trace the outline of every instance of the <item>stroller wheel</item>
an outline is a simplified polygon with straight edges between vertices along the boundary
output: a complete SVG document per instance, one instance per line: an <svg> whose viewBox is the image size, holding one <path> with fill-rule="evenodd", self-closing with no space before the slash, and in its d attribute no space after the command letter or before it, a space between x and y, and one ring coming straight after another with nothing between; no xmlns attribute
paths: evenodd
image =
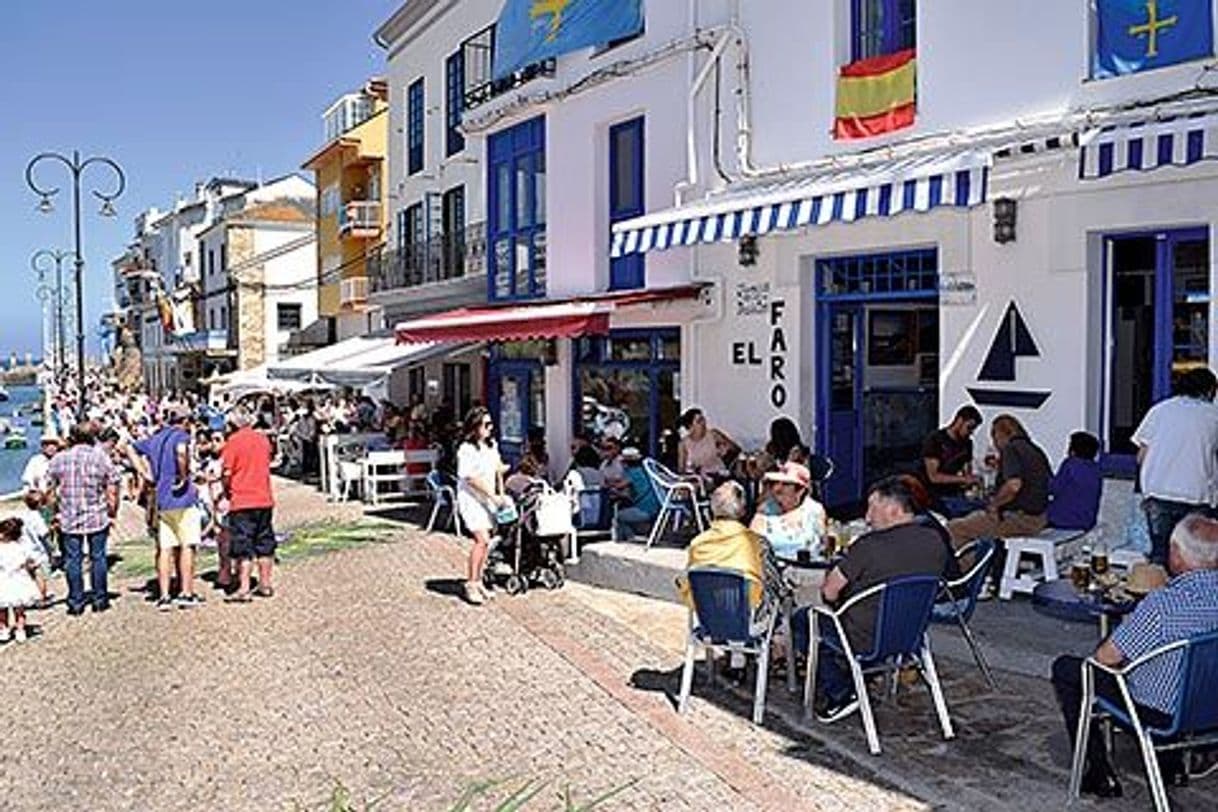
<svg viewBox="0 0 1218 812"><path fill-rule="evenodd" d="M561 587L563 583L563 579L560 573L552 569L543 569L538 574L538 580L543 587L549 590L553 590Z"/></svg>
<svg viewBox="0 0 1218 812"><path fill-rule="evenodd" d="M504 583L504 589L510 594L515 595L524 593L527 589L527 581L517 574L513 574L508 576Z"/></svg>

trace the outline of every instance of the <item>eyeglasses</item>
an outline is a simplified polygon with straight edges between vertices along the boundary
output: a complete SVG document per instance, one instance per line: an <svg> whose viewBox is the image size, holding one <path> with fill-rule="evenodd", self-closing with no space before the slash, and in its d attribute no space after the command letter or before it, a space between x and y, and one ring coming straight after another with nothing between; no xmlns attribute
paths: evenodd
<svg viewBox="0 0 1218 812"><path fill-rule="evenodd" d="M492 423L494 422L487 420L489 421L485 421L481 424L483 428L492 428L494 424Z"/></svg>

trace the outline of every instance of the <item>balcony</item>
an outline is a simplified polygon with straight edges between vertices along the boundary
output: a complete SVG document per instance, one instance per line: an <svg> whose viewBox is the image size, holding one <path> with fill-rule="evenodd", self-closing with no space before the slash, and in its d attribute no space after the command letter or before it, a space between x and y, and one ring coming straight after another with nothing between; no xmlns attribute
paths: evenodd
<svg viewBox="0 0 1218 812"><path fill-rule="evenodd" d="M338 212L339 233L341 238L362 239L375 239L381 236L381 205L379 201L352 201L345 204Z"/></svg>
<svg viewBox="0 0 1218 812"><path fill-rule="evenodd" d="M341 280L340 287L340 308L352 308L366 303L368 297L369 281L368 276L360 276Z"/></svg>
<svg viewBox="0 0 1218 812"><path fill-rule="evenodd" d="M495 26L491 25L462 42L462 58L464 69L464 86L463 90L464 106L466 110L475 108L502 94L506 93L539 77L554 77L557 62L552 58L525 67L506 77L495 79L493 75L493 63Z"/></svg>
<svg viewBox="0 0 1218 812"><path fill-rule="evenodd" d="M368 260L368 275L372 293L419 286L486 273L486 231L484 223L477 223L451 235L440 235L429 240L406 245L396 251L384 251Z"/></svg>
<svg viewBox="0 0 1218 812"><path fill-rule="evenodd" d="M200 330L178 336L174 339L176 352L203 352L211 354L227 353L228 349L228 330Z"/></svg>

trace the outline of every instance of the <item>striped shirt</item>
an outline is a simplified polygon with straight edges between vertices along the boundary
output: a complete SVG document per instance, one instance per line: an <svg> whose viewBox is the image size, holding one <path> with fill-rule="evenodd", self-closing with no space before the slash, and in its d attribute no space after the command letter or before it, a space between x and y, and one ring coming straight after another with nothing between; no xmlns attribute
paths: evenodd
<svg viewBox="0 0 1218 812"><path fill-rule="evenodd" d="M1114 632L1111 641L1126 659L1132 660L1160 647L1182 640L1218 630L1218 570L1194 570L1175 577L1163 588L1148 595ZM1129 681L1132 698L1139 703L1171 715L1180 685L1182 652L1176 651L1151 661L1132 672Z"/></svg>
<svg viewBox="0 0 1218 812"><path fill-rule="evenodd" d="M60 527L62 532L75 535L99 532L110 525L106 489L119 484L119 476L109 456L103 449L90 445L76 445L58 454L51 460L47 476L57 492Z"/></svg>

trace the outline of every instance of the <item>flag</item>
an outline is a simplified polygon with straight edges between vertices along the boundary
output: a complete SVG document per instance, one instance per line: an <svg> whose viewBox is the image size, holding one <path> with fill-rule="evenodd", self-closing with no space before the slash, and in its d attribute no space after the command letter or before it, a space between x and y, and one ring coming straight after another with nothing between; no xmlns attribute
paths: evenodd
<svg viewBox="0 0 1218 812"><path fill-rule="evenodd" d="M837 84L834 138L841 140L864 138L901 129L912 125L915 117L915 51L911 49L852 62L840 68Z"/></svg>
<svg viewBox="0 0 1218 812"><path fill-rule="evenodd" d="M1097 23L1092 69L1093 78L1104 78L1128 74L1213 56L1212 0L1096 0Z"/></svg>
<svg viewBox="0 0 1218 812"><path fill-rule="evenodd" d="M493 64L493 74L495 79L503 78L529 65L579 49L638 34L643 30L644 22L641 0L506 0L496 25Z"/></svg>

